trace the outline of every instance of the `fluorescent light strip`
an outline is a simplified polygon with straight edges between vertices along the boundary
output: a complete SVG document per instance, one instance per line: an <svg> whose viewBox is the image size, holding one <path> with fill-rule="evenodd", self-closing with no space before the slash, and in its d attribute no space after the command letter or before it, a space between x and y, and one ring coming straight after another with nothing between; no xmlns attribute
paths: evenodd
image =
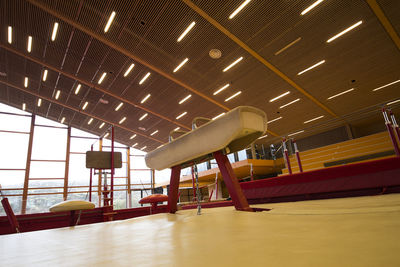
<svg viewBox="0 0 400 267"><path fill-rule="evenodd" d="M101 129L105 124L103 121L99 127Z"/></svg>
<svg viewBox="0 0 400 267"><path fill-rule="evenodd" d="M110 16L106 25L104 29L104 32L107 32L109 29L111 25L111 22L112 24L114 18L116 14L117 13L113 11Z"/></svg>
<svg viewBox="0 0 400 267"><path fill-rule="evenodd" d="M138 144L139 143L134 143L136 144L132 145L132 148L136 147Z"/></svg>
<svg viewBox="0 0 400 267"><path fill-rule="evenodd" d="M10 26L8 26L8 43L11 44L12 44L12 27Z"/></svg>
<svg viewBox="0 0 400 267"><path fill-rule="evenodd" d="M326 60L323 60L319 62L304 70L298 73L297 75L300 75L320 65L326 62L324 61Z"/></svg>
<svg viewBox="0 0 400 267"><path fill-rule="evenodd" d="M298 38L287 45L278 51L274 54L276 56L280 54L281 53L295 44L301 40L301 37Z"/></svg>
<svg viewBox="0 0 400 267"><path fill-rule="evenodd" d="M26 108L26 103L23 103L22 106L22 110L24 110L25 112Z"/></svg>
<svg viewBox="0 0 400 267"><path fill-rule="evenodd" d="M195 24L194 20L185 30L180 36L177 40L177 42L180 42L187 34L195 25Z"/></svg>
<svg viewBox="0 0 400 267"><path fill-rule="evenodd" d="M359 21L348 28L344 30L338 34L327 40L326 42L329 43L351 30L362 24L362 21Z"/></svg>
<svg viewBox="0 0 400 267"><path fill-rule="evenodd" d="M119 124L122 124L126 119L126 117L123 117L119 122Z"/></svg>
<svg viewBox="0 0 400 267"><path fill-rule="evenodd" d="M265 136L262 136L256 139L262 139L268 137L268 135L263 135Z"/></svg>
<svg viewBox="0 0 400 267"><path fill-rule="evenodd" d="M230 19L234 18L246 5L252 0L247 0L245 1L232 13L231 14L229 17L229 19Z"/></svg>
<svg viewBox="0 0 400 267"><path fill-rule="evenodd" d="M57 90L55 97L55 98L57 101L60 95L60 90Z"/></svg>
<svg viewBox="0 0 400 267"><path fill-rule="evenodd" d="M136 137L138 135L135 134L131 136L130 139L132 139Z"/></svg>
<svg viewBox="0 0 400 267"><path fill-rule="evenodd" d="M37 106L40 107L42 103L42 99L40 97L38 100Z"/></svg>
<svg viewBox="0 0 400 267"><path fill-rule="evenodd" d="M400 82L400 80L397 80L393 82L382 86L374 89L371 91L377 91L384 88L397 83Z"/></svg>
<svg viewBox="0 0 400 267"><path fill-rule="evenodd" d="M128 69L126 71L123 76L126 77L131 71L135 65L132 63Z"/></svg>
<svg viewBox="0 0 400 267"><path fill-rule="evenodd" d="M241 94L241 91L238 92L231 96L224 100L226 101L223 102L227 102L237 96Z"/></svg>
<svg viewBox="0 0 400 267"><path fill-rule="evenodd" d="M313 121L320 119L324 117L324 115L318 117L305 121L304 124L306 124Z"/></svg>
<svg viewBox="0 0 400 267"><path fill-rule="evenodd" d="M115 111L117 111L123 106L123 102L121 102L115 109Z"/></svg>
<svg viewBox="0 0 400 267"><path fill-rule="evenodd" d="M147 96L142 99L140 103L142 104L148 100L148 99L151 95L152 94L148 94Z"/></svg>
<svg viewBox="0 0 400 267"><path fill-rule="evenodd" d="M354 90L354 88L350 88L352 89L347 90L332 96L328 97L327 100L329 100L337 97L341 95L345 94Z"/></svg>
<svg viewBox="0 0 400 267"><path fill-rule="evenodd" d="M178 71L184 64L186 64L189 59L187 58L185 58L173 71L174 73Z"/></svg>
<svg viewBox="0 0 400 267"><path fill-rule="evenodd" d="M186 111L182 113L176 117L176 121L177 120L186 115L188 113Z"/></svg>
<svg viewBox="0 0 400 267"><path fill-rule="evenodd" d="M65 118L64 116L61 120L61 124L63 124L65 122Z"/></svg>
<svg viewBox="0 0 400 267"><path fill-rule="evenodd" d="M47 68L46 70L44 70L43 74L42 81L46 81L48 73L48 72Z"/></svg>
<svg viewBox="0 0 400 267"><path fill-rule="evenodd" d="M89 125L93 122L93 118L90 118L89 122L88 120L88 125Z"/></svg>
<svg viewBox="0 0 400 267"><path fill-rule="evenodd" d="M224 115L226 113L224 112L212 118L212 120L216 120L218 118Z"/></svg>
<svg viewBox="0 0 400 267"><path fill-rule="evenodd" d="M311 5L301 12L301 15L305 15L307 13L322 2L325 0L319 0L315 2Z"/></svg>
<svg viewBox="0 0 400 267"><path fill-rule="evenodd" d="M86 101L82 108L82 110L85 110L87 108L88 104L88 102Z"/></svg>
<svg viewBox="0 0 400 267"><path fill-rule="evenodd" d="M400 99L393 101L386 104L387 105L395 104L396 103L400 102Z"/></svg>
<svg viewBox="0 0 400 267"><path fill-rule="evenodd" d="M106 76L106 72L103 72L103 73L99 80L98 79L98 84L101 84L104 79Z"/></svg>
<svg viewBox="0 0 400 267"><path fill-rule="evenodd" d="M28 77L25 77L24 80L24 87L27 88L29 83L29 81Z"/></svg>
<svg viewBox="0 0 400 267"><path fill-rule="evenodd" d="M51 39L53 41L55 41L58 29L59 24L56 22L55 21L53 28Z"/></svg>
<svg viewBox="0 0 400 267"><path fill-rule="evenodd" d="M237 59L223 70L223 72L226 72L227 71L238 63L244 58L242 57L241 57Z"/></svg>
<svg viewBox="0 0 400 267"><path fill-rule="evenodd" d="M109 135L109 133L106 133L103 138L107 138Z"/></svg>
<svg viewBox="0 0 400 267"><path fill-rule="evenodd" d="M213 95L216 95L231 85L229 83L225 85L213 93Z"/></svg>
<svg viewBox="0 0 400 267"><path fill-rule="evenodd" d="M278 117L267 122L267 124L274 122L278 120L282 119L281 115L280 117Z"/></svg>
<svg viewBox="0 0 400 267"><path fill-rule="evenodd" d="M147 146L145 146L140 149L143 150L147 148Z"/></svg>
<svg viewBox="0 0 400 267"><path fill-rule="evenodd" d="M290 136L291 136L299 134L304 132L304 130L303 130L290 134L287 135Z"/></svg>
<svg viewBox="0 0 400 267"><path fill-rule="evenodd" d="M180 129L180 127L178 127L173 130L176 131Z"/></svg>
<svg viewBox="0 0 400 267"><path fill-rule="evenodd" d="M281 109L294 103L298 102L300 99L300 98L297 99L292 101L286 104L279 107Z"/></svg>
<svg viewBox="0 0 400 267"><path fill-rule="evenodd" d="M140 117L139 120L140 121L141 121L148 116L148 113L146 113Z"/></svg>
<svg viewBox="0 0 400 267"><path fill-rule="evenodd" d="M149 135L151 136L156 135L154 134L158 133L158 130L155 131Z"/></svg>
<svg viewBox="0 0 400 267"><path fill-rule="evenodd" d="M289 91L288 91L284 93L268 101L270 102L274 102L274 101L279 99L289 94L291 92Z"/></svg>
<svg viewBox="0 0 400 267"><path fill-rule="evenodd" d="M148 72L141 80L139 83L139 85L143 84L150 75L152 73Z"/></svg>
<svg viewBox="0 0 400 267"><path fill-rule="evenodd" d="M32 36L28 36L27 50L30 54L32 47Z"/></svg>
<svg viewBox="0 0 400 267"><path fill-rule="evenodd" d="M181 104L188 100L192 95L191 94L187 96L178 103Z"/></svg>
<svg viewBox="0 0 400 267"><path fill-rule="evenodd" d="M79 92L81 87L81 84L78 84L77 88L75 90L75 94L76 96Z"/></svg>

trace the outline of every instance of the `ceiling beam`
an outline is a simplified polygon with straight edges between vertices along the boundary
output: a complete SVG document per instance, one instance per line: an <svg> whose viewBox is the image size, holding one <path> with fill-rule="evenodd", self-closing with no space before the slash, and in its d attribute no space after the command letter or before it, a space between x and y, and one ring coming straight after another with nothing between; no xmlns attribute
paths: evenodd
<svg viewBox="0 0 400 267"><path fill-rule="evenodd" d="M37 93L10 83L5 81L0 80L0 84L6 85L6 86L14 88L23 92L40 98L49 102L63 107L73 111L76 112L80 113L87 116L109 124L122 129L133 133L144 137L163 144L166 143L162 141L139 132L132 130L131 129L115 123L96 116L94 116L88 113L76 108L70 106L45 96L41 96L41 95Z"/></svg>
<svg viewBox="0 0 400 267"><path fill-rule="evenodd" d="M391 38L394 43L399 50L400 50L400 40L399 36L388 19L379 5L376 1L377 0L366 0L366 1L384 28L385 30Z"/></svg>
<svg viewBox="0 0 400 267"><path fill-rule="evenodd" d="M261 63L272 71L277 75L296 89L306 97L323 109L331 115L335 117L339 117L332 110L327 107L301 87L273 65L270 63L255 51L233 34L206 13L201 9L189 0L182 0L185 4L215 27L246 51Z"/></svg>
<svg viewBox="0 0 400 267"><path fill-rule="evenodd" d="M101 35L93 31L71 19L70 19L63 15L50 8L46 5L39 2L35 0L28 0L28 2L55 17L61 20L94 38L117 51L143 65L164 77L179 85L195 94L227 111L231 110L226 106L211 98L172 76L166 72L150 64L144 60L131 53L131 52L124 48L107 39Z"/></svg>

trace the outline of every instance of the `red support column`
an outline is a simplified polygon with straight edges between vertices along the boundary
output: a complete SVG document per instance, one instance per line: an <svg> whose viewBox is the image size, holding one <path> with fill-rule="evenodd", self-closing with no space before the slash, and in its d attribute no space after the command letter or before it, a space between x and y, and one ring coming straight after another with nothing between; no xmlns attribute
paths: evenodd
<svg viewBox="0 0 400 267"><path fill-rule="evenodd" d="M237 210L248 211L253 211L253 209L249 207L248 201L244 195L240 186L238 180L226 155L224 155L221 151L213 152L213 155L216 160L221 173L230 195L232 199L234 205Z"/></svg>
<svg viewBox="0 0 400 267"><path fill-rule="evenodd" d="M292 139L294 145L296 157L300 172L303 172L301 161L298 148L295 139Z"/></svg>
<svg viewBox="0 0 400 267"><path fill-rule="evenodd" d="M1 201L3 207L8 219L13 230L13 232L15 232L19 233L19 224L15 215L9 203L8 198L4 197Z"/></svg>
<svg viewBox="0 0 400 267"><path fill-rule="evenodd" d="M90 168L90 174L89 189L89 202L91 202L92 198L92 182L93 174L93 170L94 169ZM93 151L93 143L91 146L91 151Z"/></svg>
<svg viewBox="0 0 400 267"><path fill-rule="evenodd" d="M114 126L112 126L112 133L111 150L111 184L110 188L111 194L110 193L111 202L111 206L113 209L113 196L114 188L113 190L114 180L114 170L115 172L114 163Z"/></svg>
<svg viewBox="0 0 400 267"><path fill-rule="evenodd" d="M385 124L390 137L393 145L396 156L400 156L400 150L397 143L396 138L394 134L394 129L393 131L392 125L390 121L386 112L385 108L382 108L382 110L383 116L385 120Z"/></svg>
<svg viewBox="0 0 400 267"><path fill-rule="evenodd" d="M191 168L192 180L193 196L192 202L193 201L197 200L196 199L196 189L195 184L194 171L194 167L192 166Z"/></svg>
<svg viewBox="0 0 400 267"><path fill-rule="evenodd" d="M284 137L282 143L283 147L284 159L287 167L288 169L289 174L292 174L292 172L289 156L288 151L286 145L286 140Z"/></svg>
<svg viewBox="0 0 400 267"><path fill-rule="evenodd" d="M175 213L177 210L178 193L179 189L179 184L181 168L179 165L171 168L171 174L169 190L168 195L168 209L170 213Z"/></svg>

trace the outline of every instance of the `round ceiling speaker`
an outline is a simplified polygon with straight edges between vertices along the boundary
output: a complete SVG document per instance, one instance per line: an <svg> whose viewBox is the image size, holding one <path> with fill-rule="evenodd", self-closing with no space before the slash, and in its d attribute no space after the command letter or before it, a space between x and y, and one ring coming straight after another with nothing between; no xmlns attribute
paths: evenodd
<svg viewBox="0 0 400 267"><path fill-rule="evenodd" d="M222 52L218 49L211 49L209 52L209 56L214 59L218 59L222 56Z"/></svg>

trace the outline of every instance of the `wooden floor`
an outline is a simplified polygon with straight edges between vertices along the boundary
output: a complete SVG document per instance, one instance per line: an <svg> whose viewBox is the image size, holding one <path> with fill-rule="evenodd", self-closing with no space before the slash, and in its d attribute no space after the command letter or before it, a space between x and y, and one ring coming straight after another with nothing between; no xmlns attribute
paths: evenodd
<svg viewBox="0 0 400 267"><path fill-rule="evenodd" d="M400 266L400 193L378 196L256 205L273 209L268 212L260 212L254 213L234 211L232 207L203 209L203 215L197 216L195 210L180 211L176 214L160 214L121 221L1 236L0 237L1 266L235 266Z"/></svg>

